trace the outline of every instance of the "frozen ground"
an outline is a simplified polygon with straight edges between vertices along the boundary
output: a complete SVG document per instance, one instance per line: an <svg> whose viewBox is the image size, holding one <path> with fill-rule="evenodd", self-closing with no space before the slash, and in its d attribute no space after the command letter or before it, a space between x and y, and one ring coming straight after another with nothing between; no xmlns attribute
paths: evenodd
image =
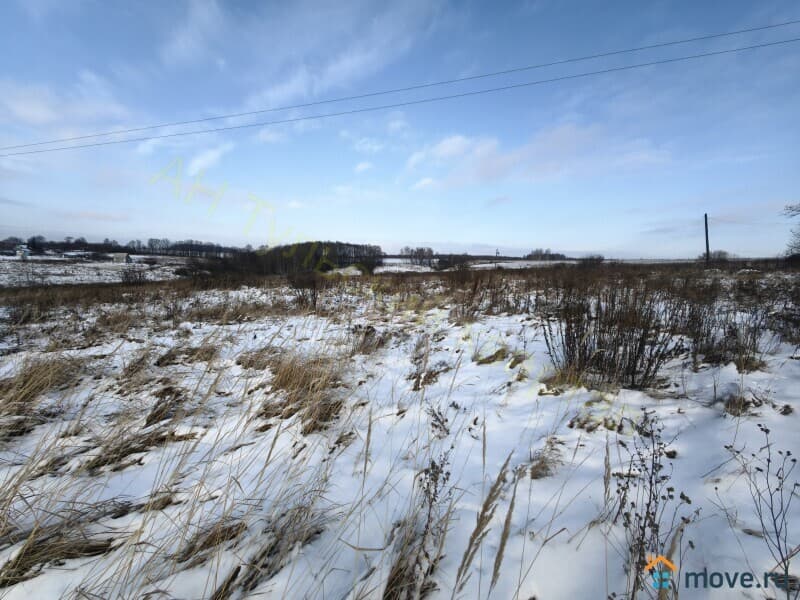
<svg viewBox="0 0 800 600"><path fill-rule="evenodd" d="M79 284L96 283L120 283L123 269L143 271L147 280L155 281L175 279L175 269L183 265L182 259L169 259L157 265L115 263L111 261L79 261L54 257L33 257L25 262L13 257L2 257L6 260L0 260L0 287L15 287L41 285Z"/></svg>
<svg viewBox="0 0 800 600"><path fill-rule="evenodd" d="M436 282L415 283L416 288L388 291L353 279L323 293L314 313L296 308L294 291L282 288L205 291L144 301L126 299L77 312L67 308L40 323L7 330L0 365L0 398L5 394L0 453L0 498L5 516L0 527L0 598L400 598L404 597L530 599L625 597L628 538L615 506L634 449L654 441L637 433L646 409L664 428L663 467L675 500L665 501L664 528L689 518L673 556L682 571L764 572L774 568L741 466L728 448L756 454L766 441L757 424L768 426L773 449L799 451L800 363L794 345L768 335L759 369L741 374L734 364L697 363L678 351L662 371L663 379L653 390L606 389L602 391L544 383L554 371L535 310L479 315L474 323L453 319L453 302ZM309 427L309 406L291 412L289 373L308 375L324 363L326 389L302 388L301 392L332 408L329 417ZM681 598L776 598L774 589L679 590ZM800 545L800 502L794 501L789 516L789 544ZM732 398L743 398L740 411L725 406ZM23 396L28 405L8 409ZM657 597L648 588L639 597Z"/></svg>

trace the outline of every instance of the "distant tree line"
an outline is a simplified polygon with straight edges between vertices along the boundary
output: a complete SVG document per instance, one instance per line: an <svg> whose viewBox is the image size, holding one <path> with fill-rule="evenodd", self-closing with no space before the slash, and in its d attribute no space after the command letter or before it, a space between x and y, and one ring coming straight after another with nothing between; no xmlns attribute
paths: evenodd
<svg viewBox="0 0 800 600"><path fill-rule="evenodd" d="M546 249L538 248L528 254L524 256L524 259L531 260L539 260L543 261L554 260L566 260L567 256L563 254L559 253L551 252L550 248Z"/></svg>
<svg viewBox="0 0 800 600"><path fill-rule="evenodd" d="M253 251L251 247L239 248L195 240L189 240L171 241L167 239L150 238L145 242L138 240L132 240L123 246L116 240L106 238L101 242L89 242L83 237L66 237L62 240L48 240L41 234L24 239L11 236L0 241L0 250L12 250L19 245L27 245L32 253L42 253L46 251L61 252L70 252L83 251L93 253L124 252L140 254L154 254L186 257L209 258L220 258L243 252Z"/></svg>
<svg viewBox="0 0 800 600"><path fill-rule="evenodd" d="M716 262L722 262L730 260L737 257L736 256L726 251L722 250L714 250L709 253L708 260ZM698 255L697 260L702 261L707 259L706 253L701 253L703 254Z"/></svg>
<svg viewBox="0 0 800 600"><path fill-rule="evenodd" d="M435 257L433 249L429 247L419 247L415 248L407 247L403 247L400 251L400 255L408 258L411 264L430 267L434 266L434 257Z"/></svg>
<svg viewBox="0 0 800 600"><path fill-rule="evenodd" d="M278 246L269 248L263 247L253 251L242 251L217 261L207 263L208 270L219 270L227 272L266 275L286 275L316 271L323 272L355 265L370 274L377 266L383 265L383 252L380 246L324 241L314 241Z"/></svg>
<svg viewBox="0 0 800 600"><path fill-rule="evenodd" d="M197 259L211 259L193 265L194 271L225 271L258 274L285 274L318 271L325 271L355 265L369 272L382 264L384 255L380 246L326 241L306 242L273 247L263 246L255 250L249 245L242 248L192 240L171 241L167 239L149 238L146 243L139 240L132 240L123 246L115 240L106 239L102 242L89 242L83 237L74 238L68 237L60 241L47 240L43 235L39 235L24 239L17 237L9 237L0 241L0 250L12 250L19 245L26 244L32 253L82 251L96 254L114 252L175 256Z"/></svg>
<svg viewBox="0 0 800 600"><path fill-rule="evenodd" d="M435 268L438 270L454 269L459 270L468 269L471 258L469 254L438 254L436 258L436 263Z"/></svg>

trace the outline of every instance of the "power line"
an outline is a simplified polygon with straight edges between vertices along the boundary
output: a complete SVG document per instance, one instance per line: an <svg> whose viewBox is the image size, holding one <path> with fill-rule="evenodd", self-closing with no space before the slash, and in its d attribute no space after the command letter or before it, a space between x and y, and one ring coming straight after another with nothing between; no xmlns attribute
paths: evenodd
<svg viewBox="0 0 800 600"><path fill-rule="evenodd" d="M526 82L453 94L348 110L344 111L245 124L182 132L178 132L118 140L113 140L66 146L1 154L0 158L102 146L146 141L259 127L335 117L400 108L417 105L505 91L598 75L624 71L733 53L748 50L758 49L798 42L800 38L793 38L784 40L703 53L605 69Z"/></svg>
<svg viewBox="0 0 800 600"><path fill-rule="evenodd" d="M329 104L417 90L510 74L624 54L665 47L777 28L800 23L799 19L779 23L677 40L612 51L507 69L493 72L391 89L316 101L301 104L289 105L188 120L163 123L155 125L103 132L10 146L0 147L0 151L75 141L100 137L133 133L164 127L170 127L194 124L217 120L235 118Z"/></svg>

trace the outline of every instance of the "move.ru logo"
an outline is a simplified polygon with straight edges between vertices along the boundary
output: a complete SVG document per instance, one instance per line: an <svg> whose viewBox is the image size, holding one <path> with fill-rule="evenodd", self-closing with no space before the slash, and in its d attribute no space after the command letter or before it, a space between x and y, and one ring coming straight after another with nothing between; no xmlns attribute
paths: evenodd
<svg viewBox="0 0 800 600"><path fill-rule="evenodd" d="M671 587L672 576L676 569L675 565L668 559L661 554L654 558L651 557L645 567L645 571L649 572L653 580L652 584L654 588L658 590L667 589Z"/></svg>

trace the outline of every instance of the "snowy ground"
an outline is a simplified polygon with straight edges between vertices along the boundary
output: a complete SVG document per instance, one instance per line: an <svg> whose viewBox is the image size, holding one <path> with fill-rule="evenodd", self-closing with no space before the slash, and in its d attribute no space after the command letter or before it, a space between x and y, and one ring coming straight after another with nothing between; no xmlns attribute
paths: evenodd
<svg viewBox="0 0 800 600"><path fill-rule="evenodd" d="M122 270L141 270L149 281L167 280L176 278L175 269L184 265L181 259L170 259L157 265L115 263L111 261L85 261L65 259L56 257L31 257L27 262L17 258L3 257L7 260L0 260L0 287L12 287L44 285L102 283L120 283Z"/></svg>
<svg viewBox="0 0 800 600"><path fill-rule="evenodd" d="M404 291L386 292L353 278L324 293L314 313L296 309L290 289L278 288L209 291L151 301L96 306L79 314L67 308L44 322L7 330L0 365L0 395L5 407L25 394L27 405L1 413L0 497L6 517L0 526L0 598L401 598L409 578L431 598L585 598L626 597L626 533L613 505L632 449L649 441L634 431L646 408L658 418L668 453L663 464L675 497L666 510L665 527L675 514L689 518L675 556L681 571L764 572L774 568L741 467L726 446L750 454L765 445L758 423L768 426L773 449L799 451L800 358L794 345L769 337L759 370L740 374L734 365L693 364L687 354L674 356L655 391L561 387L543 383L553 372L537 313L482 315L472 324L453 321L450 301L434 281L415 298ZM337 402L334 418L309 432L302 412L284 411L287 392L276 387L276 364L290 355L302 362L323 355L336 376L324 394ZM774 589L680 589L681 598L776 598ZM800 500L789 511L789 544L800 545ZM34 398L27 392L38 372L59 373ZM747 397L747 408L737 415L725 410L725 399ZM657 597L648 588L639 597Z"/></svg>
<svg viewBox="0 0 800 600"><path fill-rule="evenodd" d="M558 261L552 260L548 261L536 260L521 260L495 262L489 261L474 263L470 267L474 269L492 269L496 268L507 269L522 269L544 267L549 267L562 264L573 264L578 261L572 260L566 260Z"/></svg>

